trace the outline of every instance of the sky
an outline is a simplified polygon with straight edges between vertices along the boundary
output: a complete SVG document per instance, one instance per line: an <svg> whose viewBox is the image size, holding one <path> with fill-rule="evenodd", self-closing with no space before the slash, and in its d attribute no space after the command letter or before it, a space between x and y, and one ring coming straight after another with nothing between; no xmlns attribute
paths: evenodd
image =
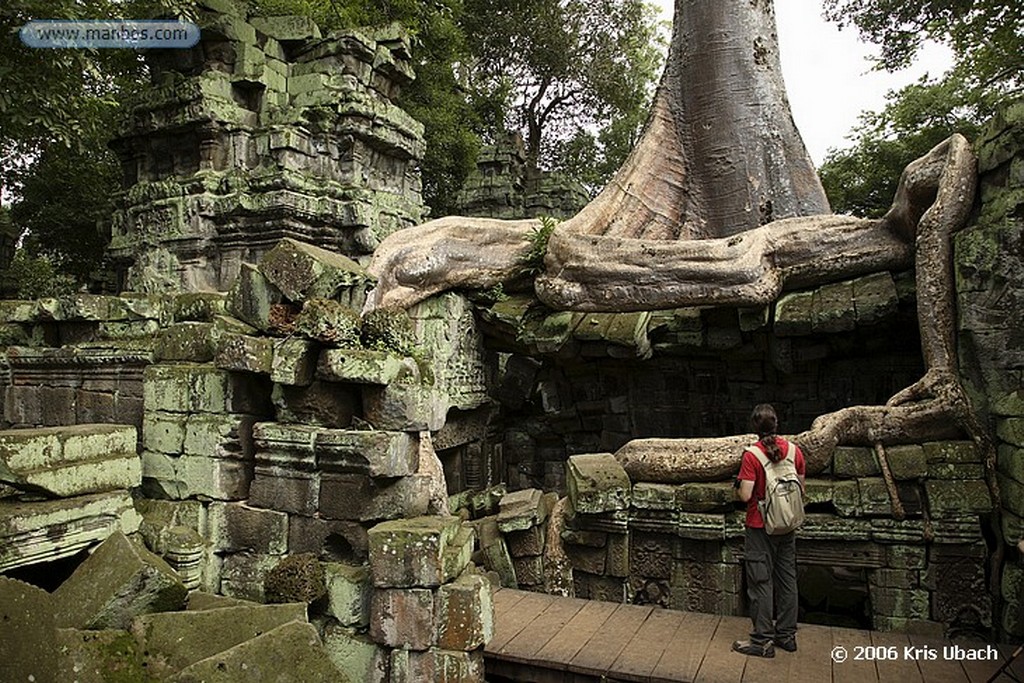
<svg viewBox="0 0 1024 683"><path fill-rule="evenodd" d="M848 27L840 31L835 24L823 20L820 0L775 0L777 27L783 74L793 115L812 160L819 166L830 149L851 146L846 137L856 125L861 111L882 109L886 92L914 82L927 72L937 77L951 65L950 51L939 45L928 45L911 68L893 74L874 70L870 57L877 52L876 46L860 41L856 28ZM651 0L661 6L666 20L671 20L673 0Z"/></svg>

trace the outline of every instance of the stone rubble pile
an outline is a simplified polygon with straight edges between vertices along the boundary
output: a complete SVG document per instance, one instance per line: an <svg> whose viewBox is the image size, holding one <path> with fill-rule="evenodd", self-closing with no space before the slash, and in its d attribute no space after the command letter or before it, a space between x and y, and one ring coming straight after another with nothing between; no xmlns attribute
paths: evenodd
<svg viewBox="0 0 1024 683"><path fill-rule="evenodd" d="M131 534L139 527L140 518L133 508L130 492L141 483L141 466L136 450L136 428L126 425L84 424L62 427L0 430L0 572L74 555L118 530Z"/></svg>
<svg viewBox="0 0 1024 683"><path fill-rule="evenodd" d="M0 577L0 636L4 645L4 657L0 659L0 681L78 681L82 683L102 683L110 680L233 683L270 681L304 683L315 680L357 681L333 665L314 626L307 621L307 605L300 603L261 605L188 591L175 572L158 557L118 532L100 544L89 558L52 594L20 581Z"/></svg>

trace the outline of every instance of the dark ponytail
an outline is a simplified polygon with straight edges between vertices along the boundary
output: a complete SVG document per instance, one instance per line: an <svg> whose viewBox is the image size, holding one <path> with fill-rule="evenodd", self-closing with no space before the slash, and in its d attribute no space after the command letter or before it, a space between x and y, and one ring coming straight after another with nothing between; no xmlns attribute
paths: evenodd
<svg viewBox="0 0 1024 683"><path fill-rule="evenodd" d="M759 437L759 444L771 462L776 463L782 459L783 455L777 439L778 418L774 408L769 404L759 404L753 409L750 419L750 427Z"/></svg>

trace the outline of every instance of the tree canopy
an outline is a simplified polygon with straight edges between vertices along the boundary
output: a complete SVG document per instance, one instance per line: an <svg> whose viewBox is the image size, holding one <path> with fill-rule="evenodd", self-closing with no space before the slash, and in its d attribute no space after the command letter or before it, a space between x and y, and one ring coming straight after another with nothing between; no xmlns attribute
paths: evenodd
<svg viewBox="0 0 1024 683"><path fill-rule="evenodd" d="M819 171L835 211L870 216L883 214L904 166L956 131L974 137L983 122L990 117L999 101L1024 87L1024 18L1017 3L1005 0L941 3L921 0L825 0L825 16L841 26L854 25L865 38L879 45L878 68L894 70L910 65L926 38L951 47L955 63L948 73L926 78L887 95L887 104L881 111L865 113L851 136L851 148L831 151Z"/></svg>
<svg viewBox="0 0 1024 683"><path fill-rule="evenodd" d="M635 141L647 113L653 85L662 65L663 55L656 7L640 0L465 0L463 24L473 60L469 68L470 86L476 98L490 112L495 132L516 131L524 138L529 166L560 169L592 186L600 184L616 170Z"/></svg>

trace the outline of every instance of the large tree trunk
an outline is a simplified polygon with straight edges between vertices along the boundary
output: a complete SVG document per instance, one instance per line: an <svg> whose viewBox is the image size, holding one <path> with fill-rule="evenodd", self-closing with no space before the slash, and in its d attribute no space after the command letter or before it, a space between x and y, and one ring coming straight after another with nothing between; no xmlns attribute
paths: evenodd
<svg viewBox="0 0 1024 683"><path fill-rule="evenodd" d="M644 239L699 239L730 236L782 218L830 213L827 198L792 118L782 77L772 0L677 0L673 34L667 63L644 135L628 160L596 200L563 226L559 231Z"/></svg>

